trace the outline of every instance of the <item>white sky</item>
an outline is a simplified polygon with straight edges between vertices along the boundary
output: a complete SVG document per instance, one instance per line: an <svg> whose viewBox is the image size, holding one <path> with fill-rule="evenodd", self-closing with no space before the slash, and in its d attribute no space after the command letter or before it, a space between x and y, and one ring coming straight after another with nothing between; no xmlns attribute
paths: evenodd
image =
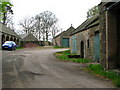
<svg viewBox="0 0 120 90"><path fill-rule="evenodd" d="M35 16L37 14L38 14L44 11L48 10L54 13L59 20L59 25L61 29L62 27L64 31L65 30L71 26L72 23L75 28L79 26L82 22L86 20L87 13L88 9L92 8L94 6L99 4L101 0L11 0L12 4L13 2L14 8L13 6L14 16L14 21L16 24L17 26L17 22L21 20L25 17L30 16L28 17Z"/></svg>

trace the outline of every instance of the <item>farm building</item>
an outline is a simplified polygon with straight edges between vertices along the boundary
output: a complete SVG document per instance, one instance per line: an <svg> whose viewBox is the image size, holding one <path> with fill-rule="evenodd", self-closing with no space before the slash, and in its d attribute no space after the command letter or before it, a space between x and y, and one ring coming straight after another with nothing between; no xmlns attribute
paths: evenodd
<svg viewBox="0 0 120 90"><path fill-rule="evenodd" d="M120 40L119 42L120 38L120 1L118 0L118 2L103 2L99 4L100 18L100 24L99 28L101 33L101 63L104 67L108 69L115 68L120 68Z"/></svg>
<svg viewBox="0 0 120 90"><path fill-rule="evenodd" d="M88 19L79 26L77 27L75 31L71 34L70 41L70 45L71 53L76 53L81 55L81 58L93 59L98 61L99 63L100 55L100 44L99 29L99 17L97 14L96 16L89 19Z"/></svg>
<svg viewBox="0 0 120 90"><path fill-rule="evenodd" d="M75 29L71 24L71 27L66 30L67 31L64 31L55 37L53 38L53 42L54 46L65 47L69 47L69 39L70 35Z"/></svg>
<svg viewBox="0 0 120 90"><path fill-rule="evenodd" d="M12 41L16 42L17 45L20 45L20 39L21 39L19 35L18 35L12 30L1 23L0 24L0 37L1 41L0 44L2 44L6 41Z"/></svg>
<svg viewBox="0 0 120 90"><path fill-rule="evenodd" d="M35 44L38 45L39 44L38 40L33 34L29 33L25 33L25 34L20 35L21 39L21 46L23 46L27 44L30 44L34 46Z"/></svg>
<svg viewBox="0 0 120 90"><path fill-rule="evenodd" d="M119 40L120 36L120 17L119 19L120 13L120 1L116 2L102 2L98 5L99 7L99 15L97 15L93 17L88 19L84 22L78 27L76 29L71 35L70 38L70 45L71 53L75 53L80 54L81 58L85 58L93 60L97 60L96 61L101 63L104 67L105 68L107 69L120 68L120 44Z"/></svg>

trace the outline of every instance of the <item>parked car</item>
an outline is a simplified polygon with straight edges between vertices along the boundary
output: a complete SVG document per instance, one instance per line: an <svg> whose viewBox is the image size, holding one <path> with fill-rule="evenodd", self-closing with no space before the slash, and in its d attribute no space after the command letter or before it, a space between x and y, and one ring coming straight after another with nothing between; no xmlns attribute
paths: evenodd
<svg viewBox="0 0 120 90"><path fill-rule="evenodd" d="M16 46L17 46L15 42L11 41L6 41L2 46L3 51L4 49L11 50L16 50Z"/></svg>

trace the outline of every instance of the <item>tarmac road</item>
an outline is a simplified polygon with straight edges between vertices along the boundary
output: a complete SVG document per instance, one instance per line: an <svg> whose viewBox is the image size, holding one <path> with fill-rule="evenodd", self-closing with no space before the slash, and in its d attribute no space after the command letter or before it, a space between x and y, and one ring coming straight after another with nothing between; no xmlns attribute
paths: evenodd
<svg viewBox="0 0 120 90"><path fill-rule="evenodd" d="M64 62L60 61L54 57L53 53L56 52L64 50L65 49L21 49L23 50L9 51L2 51L2 87L5 88L114 88L110 81L104 79L104 80L95 76L93 76L82 70L82 69L84 66L84 64L81 64L69 62Z"/></svg>

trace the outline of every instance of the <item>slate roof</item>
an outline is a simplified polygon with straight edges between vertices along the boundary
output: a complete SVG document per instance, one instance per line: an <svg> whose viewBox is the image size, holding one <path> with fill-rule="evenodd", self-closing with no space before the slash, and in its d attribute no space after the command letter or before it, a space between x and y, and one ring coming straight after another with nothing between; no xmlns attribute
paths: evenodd
<svg viewBox="0 0 120 90"><path fill-rule="evenodd" d="M65 36L69 36L71 33L75 31L75 29L71 24L71 27L66 30L64 34Z"/></svg>
<svg viewBox="0 0 120 90"><path fill-rule="evenodd" d="M14 36L18 38L19 38L21 37L12 30L1 23L0 24L0 28L1 26L0 32Z"/></svg>
<svg viewBox="0 0 120 90"><path fill-rule="evenodd" d="M102 2L97 6L101 6L104 7L105 5L106 8L102 10L104 11L112 9L117 7L118 9L120 6L120 0L110 0L107 2ZM105 0L103 0L103 1L104 1ZM101 10L101 12L102 12L102 11Z"/></svg>
<svg viewBox="0 0 120 90"><path fill-rule="evenodd" d="M94 26L99 24L99 15L97 15L95 16L90 18L85 21L79 26L77 27L75 31L70 34L72 35L79 32L87 29Z"/></svg>
<svg viewBox="0 0 120 90"><path fill-rule="evenodd" d="M62 32L58 35L55 37L54 38L58 37L59 36L70 36L70 35L74 30L75 32L75 28L71 25L71 27L67 29L67 30Z"/></svg>
<svg viewBox="0 0 120 90"><path fill-rule="evenodd" d="M38 41L38 40L33 34L29 33L24 33L26 34L21 34L20 37L21 37L21 41Z"/></svg>
<svg viewBox="0 0 120 90"><path fill-rule="evenodd" d="M24 33L26 34L20 34L21 39L26 38L24 37L28 36L28 33Z"/></svg>

